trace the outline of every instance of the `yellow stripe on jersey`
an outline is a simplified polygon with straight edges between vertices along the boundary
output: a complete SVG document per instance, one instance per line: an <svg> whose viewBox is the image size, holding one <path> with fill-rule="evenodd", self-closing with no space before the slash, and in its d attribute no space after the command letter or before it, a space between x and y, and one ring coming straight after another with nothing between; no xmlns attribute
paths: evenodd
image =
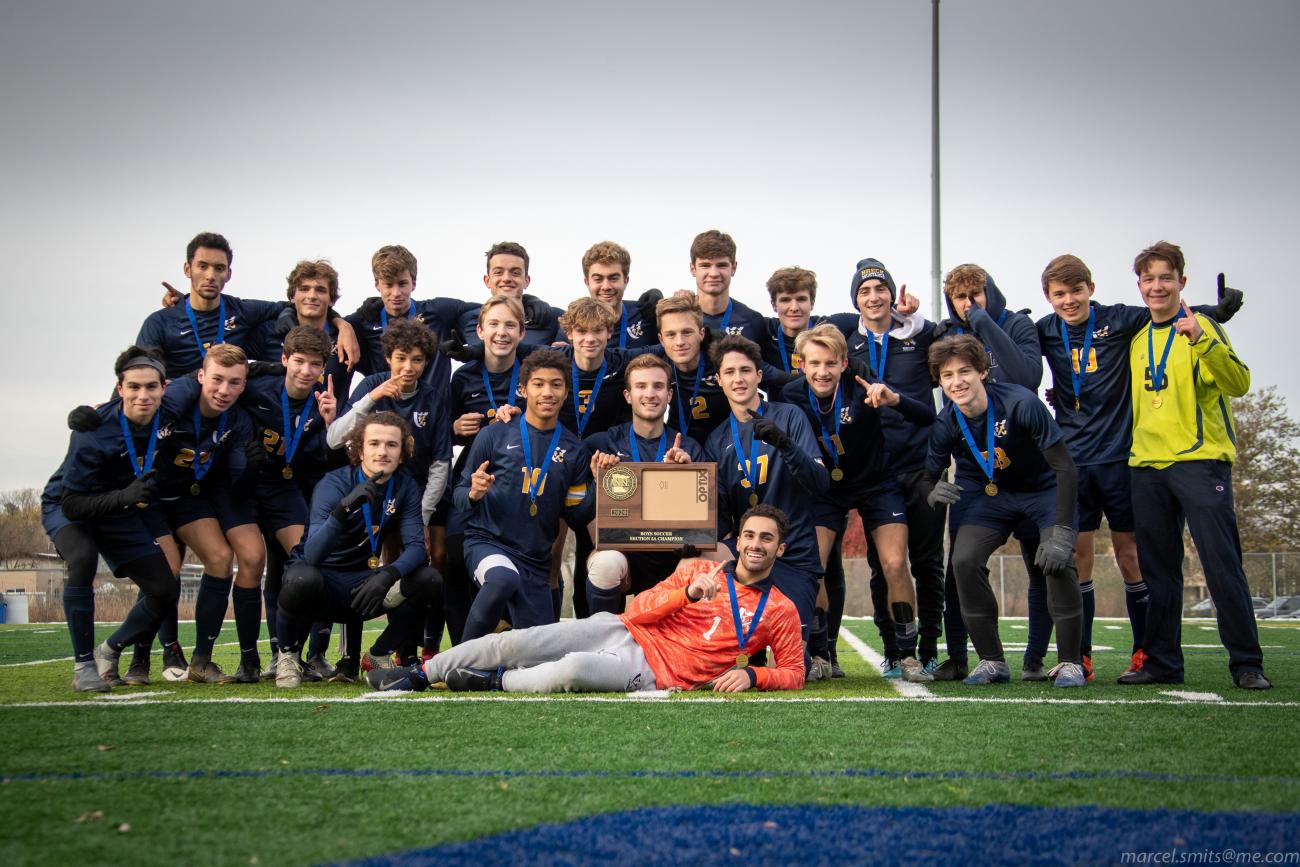
<svg viewBox="0 0 1300 867"><path fill-rule="evenodd" d="M575 507L581 504L585 497L588 489L587 485L584 483L571 486L566 490L565 507Z"/></svg>
<svg viewBox="0 0 1300 867"><path fill-rule="evenodd" d="M1175 332L1165 371L1164 387L1157 392L1150 379L1172 329L1148 326L1137 333L1130 344L1131 387L1133 410L1133 441L1128 465L1161 468L1183 461L1214 460L1235 461L1235 429L1229 398L1246 394L1250 384L1250 370L1238 359L1222 326L1207 316L1195 314L1205 333L1194 345L1184 336ZM1151 329L1156 361L1148 360L1148 334Z"/></svg>

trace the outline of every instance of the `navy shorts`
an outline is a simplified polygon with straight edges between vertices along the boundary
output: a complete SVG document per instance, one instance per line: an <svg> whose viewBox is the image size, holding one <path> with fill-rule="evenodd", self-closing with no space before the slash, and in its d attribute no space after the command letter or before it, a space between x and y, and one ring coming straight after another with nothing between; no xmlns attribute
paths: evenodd
<svg viewBox="0 0 1300 867"><path fill-rule="evenodd" d="M884 524L897 523L906 524L906 503L896 480L889 478L868 486L845 492L834 492L818 499L814 507L815 525L833 530L838 535L843 533L847 523L847 512L851 509L856 509L862 519L864 529L867 533Z"/></svg>
<svg viewBox="0 0 1300 867"><path fill-rule="evenodd" d="M509 599L508 606L512 627L519 629L556 622L551 592L549 571L525 562L504 548L481 539L466 537L464 545L464 559L467 570L478 587L483 587L484 573L494 566L510 566L520 575L520 590ZM495 561L490 558L502 558L507 562Z"/></svg>
<svg viewBox="0 0 1300 867"><path fill-rule="evenodd" d="M630 592L634 594L645 592L671 575L675 570L681 561L679 552L674 551L667 552L635 552L626 554L629 572Z"/></svg>
<svg viewBox="0 0 1300 867"><path fill-rule="evenodd" d="M308 522L308 503L298 484L291 480L261 480L256 489L255 500L257 521L263 530L273 534L286 527L297 525L305 526Z"/></svg>
<svg viewBox="0 0 1300 867"><path fill-rule="evenodd" d="M155 507L129 514L95 519L80 523L90 531L101 556L109 566L115 576L123 578L122 567L135 560L162 552L156 540L171 535L165 518Z"/></svg>
<svg viewBox="0 0 1300 867"><path fill-rule="evenodd" d="M771 574L773 585L793 602L799 615L802 641L808 640L819 588L819 575L789 565L779 557L773 567Z"/></svg>
<svg viewBox="0 0 1300 867"><path fill-rule="evenodd" d="M1080 532L1090 532L1099 529L1103 512L1111 532L1134 532L1135 524L1132 506L1132 492L1131 473L1126 461L1117 461L1103 464L1078 466L1078 519Z"/></svg>
<svg viewBox="0 0 1300 867"><path fill-rule="evenodd" d="M41 519L42 526L52 543L59 531L74 522L69 521L63 513L60 505L55 502L42 502Z"/></svg>
<svg viewBox="0 0 1300 867"><path fill-rule="evenodd" d="M223 533L237 527L257 523L257 513L252 503L247 497L237 498L226 487L216 487L197 496L186 495L163 503L162 507L172 532L195 521L203 519L216 519Z"/></svg>
<svg viewBox="0 0 1300 867"><path fill-rule="evenodd" d="M957 512L954 528L970 524L1021 535L1031 527L1048 527L1056 524L1056 490L1033 492L1014 492L1002 490L995 496L987 496L982 490L972 491L964 488L959 503L964 507Z"/></svg>
<svg viewBox="0 0 1300 867"><path fill-rule="evenodd" d="M453 505L452 494L454 487L449 479L443 495L436 505L430 518L429 523L430 526L446 527L448 524L448 519L453 510Z"/></svg>

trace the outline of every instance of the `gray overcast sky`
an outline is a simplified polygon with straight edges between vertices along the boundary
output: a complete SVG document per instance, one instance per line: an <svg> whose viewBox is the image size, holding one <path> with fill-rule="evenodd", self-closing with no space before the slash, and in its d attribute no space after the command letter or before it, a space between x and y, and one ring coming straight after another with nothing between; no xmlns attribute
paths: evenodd
<svg viewBox="0 0 1300 867"><path fill-rule="evenodd" d="M459 4L39 2L6 1L0 9L0 177L2 398L13 422L0 430L0 489L42 484L64 455L66 409L108 393L112 360L157 303L160 279L181 285L185 242L199 230L221 231L236 249L232 295L283 298L284 278L297 258L328 256L342 273L345 311L370 291L369 256L382 243L406 243L421 259L418 296L482 297L483 252L494 240L517 239L532 253L533 291L560 306L581 292L580 255L594 240L615 239L633 252L632 289L689 287L688 246L696 232L717 226L737 238L739 267L732 291L751 306L765 308L764 280L774 269L795 263L819 272L821 313L848 309L847 284L856 259L876 255L914 292L929 289L929 3L922 0L836 2ZM972 260L986 267L1016 306L1047 313L1037 277L1052 255L1074 251L1092 266L1101 301L1140 304L1129 265L1138 249L1162 237L1184 245L1192 302L1211 301L1218 270L1248 298L1229 331L1259 388L1277 383L1300 416L1281 275L1300 235L1296 89L1300 82L1300 3L944 1L943 7L943 268Z"/></svg>

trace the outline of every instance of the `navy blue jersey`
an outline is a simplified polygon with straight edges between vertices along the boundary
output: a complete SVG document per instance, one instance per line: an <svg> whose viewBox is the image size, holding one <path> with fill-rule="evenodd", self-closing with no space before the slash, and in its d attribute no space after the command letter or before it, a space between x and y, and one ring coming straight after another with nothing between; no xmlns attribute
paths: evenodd
<svg viewBox="0 0 1300 867"><path fill-rule="evenodd" d="M562 518L579 533L594 515L594 498L589 497L590 468L580 460L581 443L573 432L562 426L554 450L549 449L555 431L543 431L529 425L529 461L525 461L521 430L527 421L522 417L507 424L492 424L478 434L470 450L454 493L455 508L465 511L466 545L478 540L503 548L528 565L543 571L550 568L552 546L560 531ZM476 504L469 499L472 473L485 461L489 462L488 471L494 475L494 484ZM537 515L530 515L530 482L536 497ZM549 452L551 460L544 479L540 472ZM532 477L527 476L526 464L532 469Z"/></svg>
<svg viewBox="0 0 1300 867"><path fill-rule="evenodd" d="M198 332L187 313L188 294L174 307L160 309L149 315L142 325L135 342L139 346L160 348L166 355L166 379L175 379L199 368L208 347L220 342L230 343L249 352L256 327L264 322L274 320L288 303L244 299L222 294L219 308L209 311L192 310Z"/></svg>
<svg viewBox="0 0 1300 867"><path fill-rule="evenodd" d="M688 372L680 372L676 365L672 365L672 382L673 394L668 417L671 424L695 440L705 442L716 427L725 421L730 412L729 403L719 384L716 370L702 353L696 368Z"/></svg>
<svg viewBox="0 0 1300 867"><path fill-rule="evenodd" d="M929 347L938 338L935 324L927 321L914 335L903 329L892 330L886 338L861 327L859 318L851 331L846 335L850 357L866 362L877 379L884 382L897 394L934 409L934 384L929 371L928 358ZM881 422L894 474L911 472L922 468L925 462L931 422L905 417L896 408L881 408ZM906 337L896 337L897 330L910 334Z"/></svg>
<svg viewBox="0 0 1300 867"><path fill-rule="evenodd" d="M813 433L804 412L789 404L765 403L760 405L760 414L774 420L792 439L792 447L783 452L753 437L753 421L736 422L743 455L737 455L731 425L725 417L705 443L707 455L717 463L719 537L738 533L740 517L750 508L750 493L757 492L759 501L781 509L790 520L791 528L782 560L804 571L816 574L822 573L815 532L812 501L828 490L829 478ZM757 486L752 486L741 462L749 466ZM756 467L750 460L756 449Z"/></svg>
<svg viewBox="0 0 1300 867"><path fill-rule="evenodd" d="M73 432L62 470L62 486L64 490L79 493L101 493L123 489L137 477L120 423L120 402L99 410L100 424L94 431ZM148 447L153 423L137 426L127 421L136 458L135 465L142 470L147 466L159 470L176 460L177 448L171 436L178 420L160 405L157 415L157 435L150 463Z"/></svg>
<svg viewBox="0 0 1300 867"><path fill-rule="evenodd" d="M795 351L795 342L798 335L792 337L785 335L778 317L765 317L765 330L763 341L758 341L763 360L777 369L790 373L798 373L802 371L802 356ZM857 321L857 314L839 313L828 316L811 315L806 328L810 329L824 323L829 322L843 332Z"/></svg>
<svg viewBox="0 0 1300 867"><path fill-rule="evenodd" d="M495 418L498 407L512 404L522 409L526 407L526 400L519 393L518 371L519 363L517 358L512 367L499 373L487 371L483 361L472 361L462 365L453 373L449 397L451 422L468 413L480 413L484 415L484 425L491 423ZM466 446L473 442L474 437L455 436L455 445ZM487 375L485 385L484 376L485 371Z"/></svg>
<svg viewBox="0 0 1300 867"><path fill-rule="evenodd" d="M326 569L347 572L372 571L367 561L382 548L382 539L395 534L400 539L401 553L390 565L405 577L426 563L420 503L420 490L410 476L399 472L391 480L391 492L387 484L380 486L379 495L369 503L370 523L368 529L364 510L359 505L342 523L331 514L339 502L363 480L358 467L344 467L328 472L316 486L312 495L309 521L303 540L294 550L291 559ZM378 537L373 548L371 534Z"/></svg>
<svg viewBox="0 0 1300 867"><path fill-rule="evenodd" d="M248 359L273 363L282 362L284 339L288 332L299 325L296 311L290 307L278 317L260 324L255 328L248 352ZM340 360L334 350L337 346L338 328L331 322L326 322L325 331L330 340L331 353L327 359L323 374L328 380L332 378L335 393L341 395L349 393L352 373Z"/></svg>
<svg viewBox="0 0 1300 867"><path fill-rule="evenodd" d="M761 347L767 335L767 323L764 316L731 297L726 308L720 315L705 314L703 318L704 325L709 327L715 338L730 334L743 336Z"/></svg>
<svg viewBox="0 0 1300 867"><path fill-rule="evenodd" d="M276 376L251 377L239 403L251 418L254 436L260 437L268 456L261 466L261 478L268 481L282 479L286 463L286 436L281 397L284 392L284 378ZM301 486L315 483L328 469L329 452L326 437L327 427L316 408L314 395L304 399L289 398L289 437L298 437L291 465L294 480ZM318 383L313 388L314 394L323 391L324 386ZM307 421L300 422L305 408L308 414ZM300 435L296 432L301 422L303 426Z"/></svg>
<svg viewBox="0 0 1300 867"><path fill-rule="evenodd" d="M598 450L607 454L616 454L622 462L652 462L662 458L657 458L661 442L666 449L671 449L678 433L674 428L665 427L666 439L644 439L632 433L632 422L626 422L587 437L582 442L581 459L588 464L592 455ZM706 462L710 460L703 446L689 436L683 435L680 446L688 454L693 462ZM635 437L637 453L633 454L631 437Z"/></svg>
<svg viewBox="0 0 1300 867"><path fill-rule="evenodd" d="M525 317L523 342L544 346L548 346L560 338L559 317L564 311L546 304L546 312L542 315L534 315L531 307L525 306ZM457 329L463 342L468 346L475 346L483 343L477 335L477 329L482 303L470 302L463 302L458 316ZM525 295L524 298L537 300L535 296Z"/></svg>
<svg viewBox="0 0 1300 867"><path fill-rule="evenodd" d="M603 370L583 371L575 363L571 345L558 348L570 361L571 373L568 383L568 393L562 406L559 418L561 425L582 437L607 429L616 424L630 420L630 408L623 396L624 372L629 361L638 354L659 350L659 346L634 350L605 349ZM517 356L523 358L535 351L549 347L521 343ZM577 388L574 387L572 372L577 372ZM586 419L579 430L579 416Z"/></svg>
<svg viewBox="0 0 1300 867"><path fill-rule="evenodd" d="M620 310L620 321L613 326L609 342L610 348L625 349L633 349L653 346L658 343L657 325L654 319L646 320L641 318L636 303L623 300ZM559 328L555 340L568 342L568 336Z"/></svg>
<svg viewBox="0 0 1300 867"><path fill-rule="evenodd" d="M245 464L245 446L253 436L253 423L247 413L237 404L225 413L224 427L220 416L209 418L198 415L199 428L195 429L195 412L201 395L201 385L195 377L185 376L170 382L165 391L162 403L163 411L174 419L170 441L175 456L164 466L158 466L159 495L164 498L189 495L191 486L196 483L196 453L203 479L197 480L204 490L212 485L225 485L243 476Z"/></svg>
<svg viewBox="0 0 1300 867"><path fill-rule="evenodd" d="M422 380L417 383L416 391L408 398L383 398L375 402L368 412L391 411L403 418L409 425L415 443L412 458L402 463L402 470L412 477L422 491L428 479L430 466L436 461L450 461L452 451L451 418L448 412L448 396L446 387L435 387ZM338 413L340 418L352 409L356 402L368 396L371 391L391 378L390 371L369 375L359 383Z"/></svg>
<svg viewBox="0 0 1300 867"><path fill-rule="evenodd" d="M994 415L995 470L992 480L1002 492L1038 492L1056 489L1056 475L1041 453L1063 439L1061 431L1033 392L1012 383L986 383L986 389ZM939 415L931 431L926 471L938 475L945 471L951 455L957 459L957 481L965 496L983 496L988 478L973 456L957 421L958 410L950 403ZM988 411L965 421L982 455L986 455Z"/></svg>
<svg viewBox="0 0 1300 867"><path fill-rule="evenodd" d="M865 403L866 392L847 371L840 381L839 426L837 431L835 420L835 396L820 399L810 393L806 379L802 376L787 384L783 390L784 401L802 410L821 449L824 466L831 472L837 466L843 473L841 480L830 479L830 493L838 497L850 492L867 489L895 476L897 469L889 458L883 428L883 408L877 409ZM934 408L900 394L899 416L921 422L933 423Z"/></svg>
<svg viewBox="0 0 1300 867"><path fill-rule="evenodd" d="M1036 323L1040 345L1052 376L1056 420L1076 465L1083 466L1128 460L1131 446L1132 410L1130 388L1129 348L1132 338L1151 321L1149 308L1121 304L1106 305L1090 302L1094 317L1091 342L1078 396L1079 410L1075 409L1075 393L1072 373L1080 374L1080 357L1088 323L1067 327L1069 336L1068 352L1061 335L1062 319L1054 312ZM1218 312L1215 306L1192 308L1210 316Z"/></svg>
<svg viewBox="0 0 1300 867"><path fill-rule="evenodd" d="M388 322L388 313L381 308L372 321L359 309L345 318L352 325L362 349L362 359L356 368L364 374L369 375L389 371L389 366L382 347L382 337ZM461 302L455 299L434 299L425 301L411 301L406 315L429 328L439 341L445 338L455 326L455 314ZM451 369L449 360L436 350L429 359L422 378L433 385L445 384L450 380Z"/></svg>

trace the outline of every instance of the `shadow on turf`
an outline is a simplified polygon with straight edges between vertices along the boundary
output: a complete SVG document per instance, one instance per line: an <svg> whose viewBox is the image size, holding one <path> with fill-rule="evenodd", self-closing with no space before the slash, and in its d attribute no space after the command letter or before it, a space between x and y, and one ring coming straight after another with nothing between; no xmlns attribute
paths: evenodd
<svg viewBox="0 0 1300 867"><path fill-rule="evenodd" d="M447 867L451 865L650 864L734 865L739 864L839 865L861 863L893 865L1018 863L1047 864L1119 863L1124 853L1285 852L1295 848L1295 830L1300 814L1237 813L1164 810L1142 811L1094 807L1053 808L995 805L973 808L869 808L849 806L741 806L678 806L617 812L491 836L476 840L348 862L355 867Z"/></svg>

